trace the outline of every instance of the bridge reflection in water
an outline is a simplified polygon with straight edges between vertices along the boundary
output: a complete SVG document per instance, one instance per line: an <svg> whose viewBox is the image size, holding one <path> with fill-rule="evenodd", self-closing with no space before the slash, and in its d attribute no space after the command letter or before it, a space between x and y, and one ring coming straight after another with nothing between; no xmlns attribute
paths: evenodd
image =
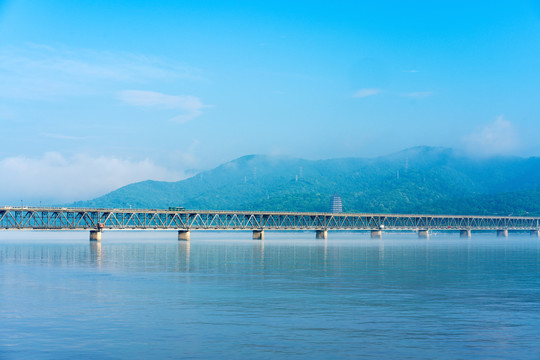
<svg viewBox="0 0 540 360"><path fill-rule="evenodd" d="M300 231L313 230L317 239L326 239L329 231L370 231L373 238L381 238L383 231L417 231L420 237L429 237L430 231L459 231L461 237L470 237L472 231L496 231L498 236L508 237L508 231L529 231L531 235L538 236L540 228L540 217L498 216L423 215L413 214L313 213L284 212L222 211L203 211L187 210L177 211L153 209L104 209L82 208L20 207L2 207L0 211L0 229L9 230L90 230L90 241L101 242L102 230L178 230L178 240L190 241L192 230L253 230L253 239L264 240L265 230Z"/></svg>

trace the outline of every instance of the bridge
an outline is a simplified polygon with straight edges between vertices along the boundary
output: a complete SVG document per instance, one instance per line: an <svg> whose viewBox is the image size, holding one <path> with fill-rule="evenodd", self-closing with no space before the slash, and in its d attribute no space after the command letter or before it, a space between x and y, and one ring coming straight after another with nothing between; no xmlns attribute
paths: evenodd
<svg viewBox="0 0 540 360"><path fill-rule="evenodd" d="M421 215L403 214L325 213L229 211L213 211L142 209L57 208L51 207L0 207L0 230L90 230L90 241L101 241L103 230L178 230L178 240L190 241L191 230L253 230L253 239L263 240L265 230L305 231L310 230L315 231L317 239L326 239L329 230L361 231L370 231L373 238L381 238L383 231L417 231L420 237L428 237L431 231L459 231L461 237L471 237L471 231L496 231L498 236L508 236L508 231L528 231L533 236L539 236L540 226L540 217L498 216Z"/></svg>

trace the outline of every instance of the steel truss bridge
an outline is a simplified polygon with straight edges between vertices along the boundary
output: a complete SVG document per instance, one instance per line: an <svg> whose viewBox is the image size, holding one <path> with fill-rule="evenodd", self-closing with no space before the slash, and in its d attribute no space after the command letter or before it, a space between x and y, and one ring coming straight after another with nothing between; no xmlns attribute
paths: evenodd
<svg viewBox="0 0 540 360"><path fill-rule="evenodd" d="M429 231L460 231L462 236L470 236L471 231L487 230L496 231L501 236L507 236L508 231L530 231L532 235L538 235L540 227L540 217L425 215L342 213L256 212L244 211L203 211L187 210L179 211L161 210L74 208L29 207L0 207L0 230L90 230L90 240L100 240L102 230L178 230L178 240L189 240L191 230L252 230L254 239L264 239L264 230L315 230L318 238L327 238L327 230L364 230L371 231L372 237L380 237L383 230L399 230L418 231L420 237L428 236Z"/></svg>

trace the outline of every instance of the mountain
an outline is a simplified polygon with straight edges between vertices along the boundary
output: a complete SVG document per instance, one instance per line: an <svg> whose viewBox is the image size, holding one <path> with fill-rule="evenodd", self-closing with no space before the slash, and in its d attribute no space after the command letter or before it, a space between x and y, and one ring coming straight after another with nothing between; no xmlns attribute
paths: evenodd
<svg viewBox="0 0 540 360"><path fill-rule="evenodd" d="M341 195L344 212L357 212L459 214L540 215L540 158L499 157L485 158L466 157L448 148L416 147L390 155L374 158L346 158L315 161L286 157L255 155L245 156L178 182L145 181L128 185L96 199L77 202L74 207L152 208L183 207L193 209L249 210L274 211L328 211L331 196L335 193Z"/></svg>

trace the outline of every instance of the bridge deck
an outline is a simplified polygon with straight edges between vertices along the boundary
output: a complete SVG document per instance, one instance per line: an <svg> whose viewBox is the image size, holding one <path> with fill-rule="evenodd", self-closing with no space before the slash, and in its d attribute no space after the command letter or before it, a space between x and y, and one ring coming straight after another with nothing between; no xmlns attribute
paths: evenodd
<svg viewBox="0 0 540 360"><path fill-rule="evenodd" d="M104 229L133 230L151 229L174 230L382 230L540 230L540 217L492 216L423 215L413 214L313 213L232 211L202 211L188 210L180 211L158 210L115 209L30 207L2 207L0 211L0 229L27 230L99 230Z"/></svg>

